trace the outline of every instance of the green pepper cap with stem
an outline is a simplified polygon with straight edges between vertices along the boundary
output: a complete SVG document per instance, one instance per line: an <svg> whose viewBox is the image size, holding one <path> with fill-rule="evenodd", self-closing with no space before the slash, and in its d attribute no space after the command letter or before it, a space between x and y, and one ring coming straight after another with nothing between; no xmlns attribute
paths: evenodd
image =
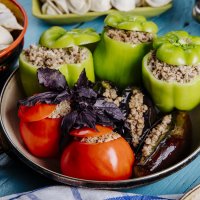
<svg viewBox="0 0 200 200"><path fill-rule="evenodd" d="M152 33L156 34L158 32L158 28L156 24L150 21L147 21L145 17L143 16L138 16L127 14L123 14L116 12L107 16L104 21L106 25L114 28L127 30L134 31L139 31Z"/></svg>
<svg viewBox="0 0 200 200"><path fill-rule="evenodd" d="M172 31L174 32L170 32L165 35L161 37L155 38L153 42L153 47L156 51L156 57L160 60L168 64L175 65L192 65L199 64L200 62L200 37L194 36L189 35L187 32L183 31Z"/></svg>
<svg viewBox="0 0 200 200"><path fill-rule="evenodd" d="M50 48L63 48L75 46L85 45L98 42L100 40L100 36L99 35L95 30L91 28L79 29L73 29L70 31L68 31L61 27L57 26L54 26L48 29L49 30L44 31L40 38L39 43L41 45Z"/></svg>

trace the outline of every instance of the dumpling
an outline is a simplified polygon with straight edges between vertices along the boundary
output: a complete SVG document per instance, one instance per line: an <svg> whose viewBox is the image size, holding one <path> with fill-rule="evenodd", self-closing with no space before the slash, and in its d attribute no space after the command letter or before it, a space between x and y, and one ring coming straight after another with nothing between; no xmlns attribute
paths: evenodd
<svg viewBox="0 0 200 200"><path fill-rule="evenodd" d="M3 27L1 25L0 27L0 51L6 48L13 42L13 38L9 31Z"/></svg>
<svg viewBox="0 0 200 200"><path fill-rule="evenodd" d="M8 47L10 46L8 45L1 45L0 43L0 51L1 51L7 48Z"/></svg>
<svg viewBox="0 0 200 200"><path fill-rule="evenodd" d="M158 7L163 6L167 4L173 0L146 0L146 3L151 6L154 7Z"/></svg>
<svg viewBox="0 0 200 200"><path fill-rule="evenodd" d="M0 40L0 44L6 45L7 44L11 44L13 42L13 38L9 31L1 26L0 27L0 34L1 32Z"/></svg>
<svg viewBox="0 0 200 200"><path fill-rule="evenodd" d="M67 1L68 5L69 11L73 13L79 14L83 14L87 13L90 9L91 5L91 0L69 0Z"/></svg>
<svg viewBox="0 0 200 200"><path fill-rule="evenodd" d="M0 26L2 26L7 29L10 30L22 30L23 28L17 21L15 16L13 14L4 4L0 3Z"/></svg>
<svg viewBox="0 0 200 200"><path fill-rule="evenodd" d="M136 0L136 6L139 6L137 7L141 6L145 6L146 3L145 0Z"/></svg>
<svg viewBox="0 0 200 200"><path fill-rule="evenodd" d="M46 2L42 5L41 10L43 14L52 15L57 15L58 14L54 8L52 8L51 4L50 6L48 2Z"/></svg>
<svg viewBox="0 0 200 200"><path fill-rule="evenodd" d="M53 15L62 14L62 12L50 1L46 1L42 6L41 11L42 9L42 13L49 15Z"/></svg>
<svg viewBox="0 0 200 200"><path fill-rule="evenodd" d="M45 3L42 5L42 13L51 15L64 14L69 13L67 2L67 0L44 0L41 2Z"/></svg>
<svg viewBox="0 0 200 200"><path fill-rule="evenodd" d="M136 5L136 0L111 0L111 2L112 6L118 10L123 11L129 11L134 9Z"/></svg>
<svg viewBox="0 0 200 200"><path fill-rule="evenodd" d="M67 0L52 0L52 1L62 13L69 13L68 5L67 4Z"/></svg>
<svg viewBox="0 0 200 200"><path fill-rule="evenodd" d="M90 10L92 11L99 12L109 11L107 10L111 9L112 6L111 5L110 0L91 0L91 6Z"/></svg>

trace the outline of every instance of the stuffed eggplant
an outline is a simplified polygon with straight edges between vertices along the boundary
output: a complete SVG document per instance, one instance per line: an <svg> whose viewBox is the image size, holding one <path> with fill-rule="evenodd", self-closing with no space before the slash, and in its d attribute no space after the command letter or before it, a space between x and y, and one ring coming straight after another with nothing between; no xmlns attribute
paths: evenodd
<svg viewBox="0 0 200 200"><path fill-rule="evenodd" d="M136 163L134 167L134 176L138 177L145 176L166 168L170 166L184 158L187 154L189 152L190 146L191 137L192 133L191 122L188 114L185 112L176 111L175 113L169 114L165 116L157 123L153 126L147 135L141 148L139 152L136 157Z"/></svg>
<svg viewBox="0 0 200 200"><path fill-rule="evenodd" d="M122 96L122 100L120 103L120 108L124 114L126 118L124 129L123 131L119 131L129 142L133 148L137 151L141 143L145 137L149 129L154 123L156 121L158 112L157 111L151 100L145 92L138 88L134 88L128 87L123 91Z"/></svg>
<svg viewBox="0 0 200 200"><path fill-rule="evenodd" d="M128 87L121 91L115 86L111 83L107 81L103 81L96 83L95 87L94 87L100 97L104 98L108 102L113 102L121 111L125 117L125 121L123 121L123 124L117 124L115 131L120 133L129 143L132 147L136 150L146 134L149 129L153 124L156 121L158 112L150 99L147 94L140 89L135 87Z"/></svg>

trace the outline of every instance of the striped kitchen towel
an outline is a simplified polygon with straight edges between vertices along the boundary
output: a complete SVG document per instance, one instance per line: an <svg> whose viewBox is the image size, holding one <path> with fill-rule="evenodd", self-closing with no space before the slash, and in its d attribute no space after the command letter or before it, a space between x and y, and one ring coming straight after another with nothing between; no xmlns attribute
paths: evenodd
<svg viewBox="0 0 200 200"><path fill-rule="evenodd" d="M24 193L11 195L0 198L2 200L179 200L181 196L182 195L171 195L159 197L153 196L149 196L139 195L130 193L116 192L117 191L98 190L86 189L73 187L63 186L51 186Z"/></svg>

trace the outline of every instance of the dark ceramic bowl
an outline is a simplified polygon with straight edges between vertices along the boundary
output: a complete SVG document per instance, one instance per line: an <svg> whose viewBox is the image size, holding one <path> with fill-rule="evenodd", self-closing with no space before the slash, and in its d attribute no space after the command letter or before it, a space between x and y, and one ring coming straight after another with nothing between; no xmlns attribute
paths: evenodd
<svg viewBox="0 0 200 200"><path fill-rule="evenodd" d="M0 118L2 130L3 135L12 151L25 163L39 173L40 173L47 177L57 181L63 183L75 186L88 187L92 188L107 189L121 189L130 188L150 183L158 180L177 171L186 165L190 162L197 156L200 151L200 106L196 108L190 112L193 127L192 140L192 147L188 154L184 159L172 166L168 168L158 172L151 175L140 178L134 178L126 180L120 181L99 181L83 180L71 177L66 176L61 174L59 170L59 161L55 159L41 159L34 156L29 153L25 147L20 136L19 129L18 131L19 121L17 115L17 101L24 97L19 75L19 71L18 69L12 73L5 84L1 94L0 101Z"/></svg>
<svg viewBox="0 0 200 200"><path fill-rule="evenodd" d="M12 32L12 34L14 38L14 42L7 48L1 51L0 52L0 85L1 85L11 72L11 68L13 67L17 60L19 55L21 52L23 48L24 40L24 35L25 35L28 23L28 18L25 11L19 3L18 4L16 0L0 0L0 3L2 3L6 5L13 13L16 17L18 22L23 26L23 30L16 30Z"/></svg>

